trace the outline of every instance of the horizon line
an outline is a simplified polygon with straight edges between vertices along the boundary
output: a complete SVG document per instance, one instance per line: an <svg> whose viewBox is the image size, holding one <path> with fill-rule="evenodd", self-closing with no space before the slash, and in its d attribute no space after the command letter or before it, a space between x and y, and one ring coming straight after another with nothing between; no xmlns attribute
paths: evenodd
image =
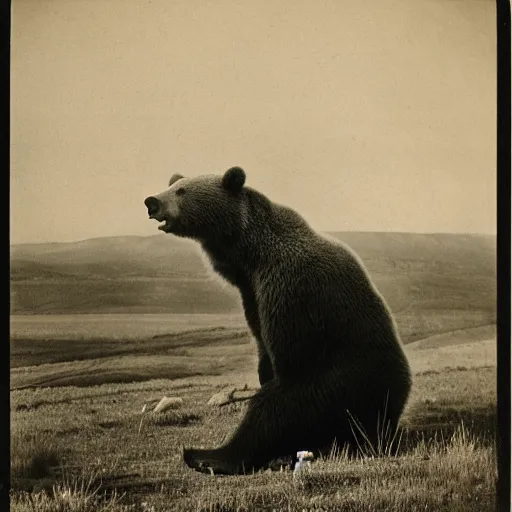
<svg viewBox="0 0 512 512"><path fill-rule="evenodd" d="M379 234L402 234L425 235L440 235L463 236L485 236L496 237L498 233L472 232L447 232L449 231L438 232L392 231L394 230L385 231L363 230L316 230L321 233L356 233ZM73 240L65 241L50 240L46 241L35 242L21 242L11 243L9 239L9 246L34 245L63 244L71 244L95 240L118 238L147 238L161 236L165 236L165 234L156 233L151 235L115 235L95 236Z"/></svg>

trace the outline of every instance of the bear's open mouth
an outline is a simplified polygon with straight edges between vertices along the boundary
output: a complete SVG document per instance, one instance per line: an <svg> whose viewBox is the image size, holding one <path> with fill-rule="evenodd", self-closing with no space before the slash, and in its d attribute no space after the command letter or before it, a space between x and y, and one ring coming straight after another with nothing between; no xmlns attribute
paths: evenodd
<svg viewBox="0 0 512 512"><path fill-rule="evenodd" d="M169 217L166 217L160 214L153 214L148 216L150 217L148 218L156 220L161 223L158 227L158 229L167 232L170 230L172 221Z"/></svg>
<svg viewBox="0 0 512 512"><path fill-rule="evenodd" d="M168 219L166 219L162 224L158 226L158 229L163 231L167 233L171 226L170 220Z"/></svg>

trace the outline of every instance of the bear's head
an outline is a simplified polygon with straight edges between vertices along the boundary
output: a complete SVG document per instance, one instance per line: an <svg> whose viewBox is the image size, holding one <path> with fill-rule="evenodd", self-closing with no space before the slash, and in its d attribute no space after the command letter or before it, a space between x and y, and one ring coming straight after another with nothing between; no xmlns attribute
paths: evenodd
<svg viewBox="0 0 512 512"><path fill-rule="evenodd" d="M244 185L246 176L244 171L239 167L232 167L222 175L206 175L190 178L177 174L173 175L169 182L169 188L163 192L146 198L144 202L147 208L149 217L163 223L157 228L167 233L200 240L206 240L221 236L226 237L240 232L246 218L245 195Z"/></svg>

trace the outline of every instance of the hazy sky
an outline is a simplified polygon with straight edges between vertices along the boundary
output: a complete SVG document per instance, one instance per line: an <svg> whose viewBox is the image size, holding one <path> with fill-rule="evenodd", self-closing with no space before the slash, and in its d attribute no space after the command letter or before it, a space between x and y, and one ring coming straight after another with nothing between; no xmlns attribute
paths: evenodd
<svg viewBox="0 0 512 512"><path fill-rule="evenodd" d="M143 201L147 195L162 191L173 172L191 175L222 172L238 164L246 170L248 183L274 200L295 208L319 230L344 230L495 233L496 139L496 70L495 1L489 0L313 0L259 1L224 0L12 0L11 242L68 241L107 235L149 235L158 233L156 222L148 220Z"/></svg>

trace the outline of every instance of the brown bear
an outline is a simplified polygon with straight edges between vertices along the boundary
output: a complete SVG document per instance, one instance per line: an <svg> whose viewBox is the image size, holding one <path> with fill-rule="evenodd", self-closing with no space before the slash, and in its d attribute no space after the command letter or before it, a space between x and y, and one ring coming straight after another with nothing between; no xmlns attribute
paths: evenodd
<svg viewBox="0 0 512 512"><path fill-rule="evenodd" d="M318 451L330 447L335 440L338 446L360 443L363 431L365 442L376 445L384 432L395 432L411 388L411 373L390 311L357 256L342 243L314 231L299 214L287 207L275 203L255 190L245 186L246 175L240 167L232 167L222 175L206 175L190 178L174 174L166 191L144 199L150 217L164 223L158 228L165 232L197 240L209 258L215 271L240 290L246 320L257 343L259 356L258 372L261 388L249 402L246 414L238 428L223 445L215 449L184 449L184 460L191 467L201 471L229 474L248 472L265 467L271 460L303 450Z"/></svg>

